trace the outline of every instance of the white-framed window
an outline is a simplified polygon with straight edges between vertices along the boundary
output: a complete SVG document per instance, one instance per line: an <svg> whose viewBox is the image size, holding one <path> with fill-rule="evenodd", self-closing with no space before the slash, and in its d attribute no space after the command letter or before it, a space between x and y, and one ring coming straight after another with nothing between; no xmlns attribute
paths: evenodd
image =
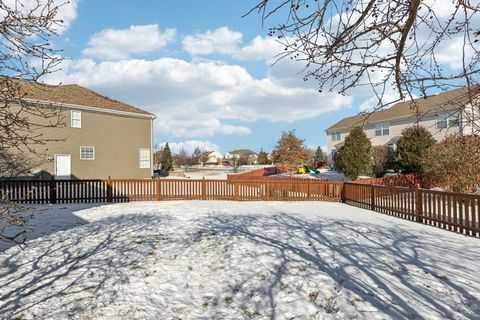
<svg viewBox="0 0 480 320"><path fill-rule="evenodd" d="M339 131L335 132L334 131L331 135L332 137L332 141L340 141L341 139L341 132Z"/></svg>
<svg viewBox="0 0 480 320"><path fill-rule="evenodd" d="M387 122L383 122L385 123L378 123L374 125L375 131L375 136L378 136L389 135L389 123Z"/></svg>
<svg viewBox="0 0 480 320"><path fill-rule="evenodd" d="M437 129L444 129L450 127L458 127L460 123L460 114L459 112L456 112L452 113L442 113L437 116L437 121L436 125Z"/></svg>
<svg viewBox="0 0 480 320"><path fill-rule="evenodd" d="M71 112L71 127L74 128L81 128L82 123L81 118L81 111L73 110Z"/></svg>
<svg viewBox="0 0 480 320"><path fill-rule="evenodd" d="M80 160L94 160L95 158L95 147L91 146L81 146L80 149Z"/></svg>
<svg viewBox="0 0 480 320"><path fill-rule="evenodd" d="M151 167L150 162L150 149L146 148L140 148L139 151L139 167L142 169L146 169Z"/></svg>

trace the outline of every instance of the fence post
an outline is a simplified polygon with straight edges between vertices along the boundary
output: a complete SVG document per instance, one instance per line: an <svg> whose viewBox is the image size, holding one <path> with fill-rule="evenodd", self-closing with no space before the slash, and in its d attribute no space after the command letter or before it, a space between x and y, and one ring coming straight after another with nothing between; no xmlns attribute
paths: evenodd
<svg viewBox="0 0 480 320"><path fill-rule="evenodd" d="M374 186L372 183L370 188L371 198L371 210L374 211L375 211L375 191Z"/></svg>
<svg viewBox="0 0 480 320"><path fill-rule="evenodd" d="M310 200L311 198L310 182L312 181L308 180L307 183L307 200Z"/></svg>
<svg viewBox="0 0 480 320"><path fill-rule="evenodd" d="M234 200L239 200L239 185L237 180L235 183L234 181Z"/></svg>
<svg viewBox="0 0 480 320"><path fill-rule="evenodd" d="M341 197L341 201L342 203L346 203L346 186L345 182L342 182L341 187L341 193L340 191Z"/></svg>
<svg viewBox="0 0 480 320"><path fill-rule="evenodd" d="M267 179L263 182L265 182L265 195L266 201L270 201L270 185L268 179Z"/></svg>
<svg viewBox="0 0 480 320"><path fill-rule="evenodd" d="M113 196L112 183L110 175L107 180L107 202L113 202Z"/></svg>
<svg viewBox="0 0 480 320"><path fill-rule="evenodd" d="M206 198L206 184L205 177L203 177L202 182L202 200L206 200L207 196Z"/></svg>
<svg viewBox="0 0 480 320"><path fill-rule="evenodd" d="M422 195L419 184L416 184L415 191L415 217L416 222L423 222L422 215L423 215L422 204Z"/></svg>
<svg viewBox="0 0 480 320"><path fill-rule="evenodd" d="M156 182L156 199L157 201L161 201L161 179L158 179L157 177Z"/></svg>
<svg viewBox="0 0 480 320"><path fill-rule="evenodd" d="M49 192L50 204L55 204L57 203L56 188L56 182L54 177L52 176L49 182Z"/></svg>

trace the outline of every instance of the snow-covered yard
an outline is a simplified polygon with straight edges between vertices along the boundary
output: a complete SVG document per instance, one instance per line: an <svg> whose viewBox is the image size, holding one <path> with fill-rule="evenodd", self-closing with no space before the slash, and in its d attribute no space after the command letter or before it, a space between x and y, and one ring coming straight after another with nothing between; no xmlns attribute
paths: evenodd
<svg viewBox="0 0 480 320"><path fill-rule="evenodd" d="M220 201L202 202L191 201L100 205L57 205L48 210L40 206L35 207L35 218L30 222L33 228L25 251L13 246L0 255L0 318L13 319L252 319L480 319L480 240L337 203L225 202Z"/></svg>

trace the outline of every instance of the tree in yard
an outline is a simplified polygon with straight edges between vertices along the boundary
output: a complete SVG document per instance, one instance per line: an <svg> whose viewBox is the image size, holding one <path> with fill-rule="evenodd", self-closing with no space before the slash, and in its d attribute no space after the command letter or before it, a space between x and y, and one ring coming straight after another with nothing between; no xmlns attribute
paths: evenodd
<svg viewBox="0 0 480 320"><path fill-rule="evenodd" d="M189 154L186 150L182 148L179 152L179 153L174 155L174 161L175 165L181 167L185 168L185 171L190 171L191 167L199 163L198 162L198 161L193 154Z"/></svg>
<svg viewBox="0 0 480 320"><path fill-rule="evenodd" d="M196 160L197 164L199 162L201 162L201 158L203 153L199 147L196 147L193 152L192 154L192 158Z"/></svg>
<svg viewBox="0 0 480 320"><path fill-rule="evenodd" d="M234 158L232 163L233 171L234 173L238 173L241 166L248 165L249 161L248 156L246 155L239 155L239 156Z"/></svg>
<svg viewBox="0 0 480 320"><path fill-rule="evenodd" d="M332 1L304 0L259 0L257 5L247 13L256 12L261 14L262 22L270 26L268 34L285 48L276 57L277 61L288 58L298 63L305 81L313 80L321 92L333 92L347 94L366 86L377 101L375 110L405 99L413 100L415 96L423 97L454 88L467 87L466 97L476 111L468 114L479 119L480 104L474 101L479 89L476 85L479 81L480 2L476 1L455 0L449 1L350 0ZM480 132L478 122L473 130Z"/></svg>
<svg viewBox="0 0 480 320"><path fill-rule="evenodd" d="M154 167L158 169L162 168L161 167L161 161L164 148L162 145L161 147L157 148L158 149L154 152L153 157Z"/></svg>
<svg viewBox="0 0 480 320"><path fill-rule="evenodd" d="M267 152L263 151L263 149L262 148L258 154L258 156L257 160L258 164L263 165L267 165L271 164L271 160L269 159L268 154Z"/></svg>
<svg viewBox="0 0 480 320"><path fill-rule="evenodd" d="M172 170L173 168L173 161L171 151L168 142L167 142L164 147L161 155L160 166L161 169L168 172Z"/></svg>
<svg viewBox="0 0 480 320"><path fill-rule="evenodd" d="M373 174L377 177L382 177L385 173L388 168L390 163L389 158L390 153L388 148L386 146L382 145L377 145L379 146L374 146L372 149L372 170Z"/></svg>
<svg viewBox="0 0 480 320"><path fill-rule="evenodd" d="M297 168L307 163L311 162L312 158L311 154L304 146L304 140L300 139L296 136L294 131L284 131L281 137L278 141L277 144L272 152L272 159L274 164L284 166L293 172Z"/></svg>
<svg viewBox="0 0 480 320"><path fill-rule="evenodd" d="M320 146L318 146L315 152L314 157L314 162L317 163L321 163L326 161L326 158L323 151Z"/></svg>
<svg viewBox="0 0 480 320"><path fill-rule="evenodd" d="M343 145L338 152L336 162L340 170L348 177L354 180L361 174L370 173L372 168L371 164L372 150L371 143L367 136L361 127L355 127L345 139L344 145Z"/></svg>
<svg viewBox="0 0 480 320"><path fill-rule="evenodd" d="M201 152L200 159L201 163L202 161L202 166L206 166L205 165L208 161L210 157L210 152L208 152L204 150Z"/></svg>
<svg viewBox="0 0 480 320"><path fill-rule="evenodd" d="M35 146L43 145L52 140L44 137L39 129L64 125L60 110L51 106L42 106L24 99L28 93L24 92L25 81L31 81L30 85L40 85L35 83L40 77L56 71L62 59L50 43L50 39L57 34L57 30L64 24L58 16L59 8L67 3L49 0L27 1L13 0L11 1L0 1L0 33L1 37L0 58L0 93L1 97L0 112L0 173L6 177L25 173L27 162L27 153L34 157L40 158L41 154L35 154ZM20 244L24 241L26 217L22 208L15 204L9 203L8 196L4 195L0 200L0 241L8 241Z"/></svg>
<svg viewBox="0 0 480 320"><path fill-rule="evenodd" d="M422 165L424 177L428 183L435 187L440 187L448 191L467 193L480 192L480 136L468 135L470 136L459 136L455 135L449 137L440 143L432 147L425 155L422 160Z"/></svg>
<svg viewBox="0 0 480 320"><path fill-rule="evenodd" d="M422 168L422 159L429 149L435 145L435 141L432 135L425 127L414 125L414 126L407 128L402 131L402 135L397 144L397 149L396 160L400 168L403 171L408 173L413 172L420 172Z"/></svg>

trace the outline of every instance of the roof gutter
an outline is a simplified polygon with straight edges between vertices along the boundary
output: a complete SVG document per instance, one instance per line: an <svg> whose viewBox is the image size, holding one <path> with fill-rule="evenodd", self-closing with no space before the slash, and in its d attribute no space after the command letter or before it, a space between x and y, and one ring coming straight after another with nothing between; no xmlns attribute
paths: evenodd
<svg viewBox="0 0 480 320"><path fill-rule="evenodd" d="M132 112L124 111L109 109L95 107L91 107L80 105L64 103L53 102L40 100L30 99L21 99L24 101L48 106L52 106L61 108L65 108L85 110L111 114L121 115L140 118L152 119L156 119L157 116L150 114L144 114Z"/></svg>

